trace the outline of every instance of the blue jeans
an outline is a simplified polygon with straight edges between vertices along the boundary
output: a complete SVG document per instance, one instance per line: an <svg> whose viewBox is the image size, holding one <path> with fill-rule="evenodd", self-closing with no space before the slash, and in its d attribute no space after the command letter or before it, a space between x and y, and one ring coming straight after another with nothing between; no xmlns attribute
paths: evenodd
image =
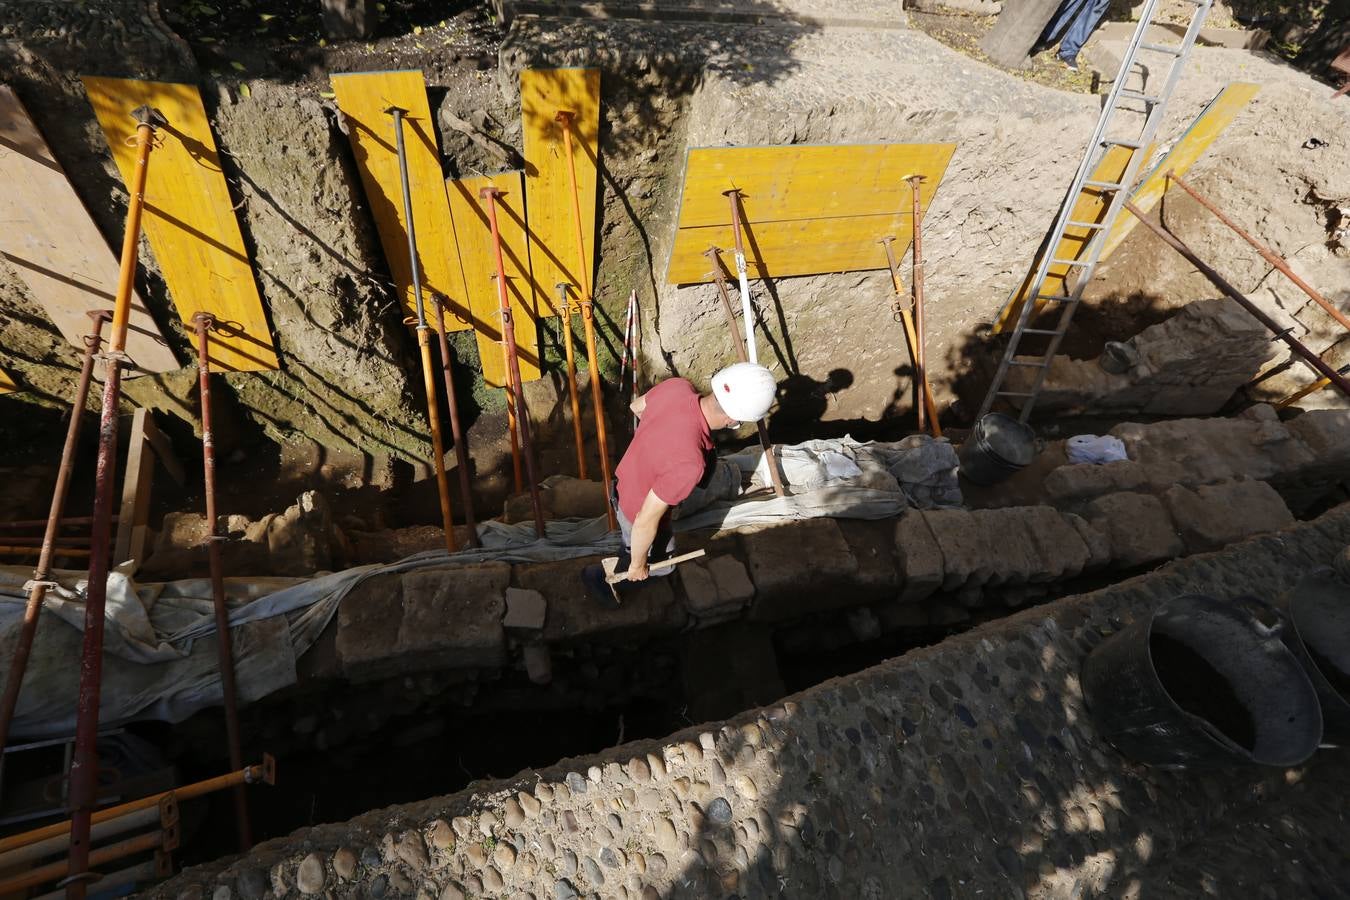
<svg viewBox="0 0 1350 900"><path fill-rule="evenodd" d="M656 563L673 555L675 550L671 511L668 510L661 522L648 554L649 564L649 573L651 577L662 577L670 575L675 569L670 566L655 568ZM620 529L624 551L619 557L618 571L626 571L631 559L631 540L632 526L619 505L617 491L617 482L614 482L611 491L611 498ZM664 543L664 552L660 549Z"/></svg>
<svg viewBox="0 0 1350 900"><path fill-rule="evenodd" d="M1040 44L1051 44L1059 40L1058 56L1063 60L1074 61L1083 45L1098 25L1110 6L1110 0L1064 0L1041 35Z"/></svg>

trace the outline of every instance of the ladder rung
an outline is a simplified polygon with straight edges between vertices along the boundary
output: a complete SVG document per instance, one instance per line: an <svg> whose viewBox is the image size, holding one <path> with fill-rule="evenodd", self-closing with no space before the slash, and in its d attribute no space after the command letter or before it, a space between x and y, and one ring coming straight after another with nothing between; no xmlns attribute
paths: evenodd
<svg viewBox="0 0 1350 900"><path fill-rule="evenodd" d="M1047 364L1043 361L1038 362L1030 361L1023 361L1014 359L1009 362L1009 365L1026 367L1043 368Z"/></svg>
<svg viewBox="0 0 1350 900"><path fill-rule="evenodd" d="M1143 101L1145 103L1155 105L1160 102L1161 98L1157 96L1144 94L1143 92L1130 90L1126 89L1121 91L1119 96L1126 99Z"/></svg>
<svg viewBox="0 0 1350 900"><path fill-rule="evenodd" d="M1141 148L1142 144L1138 142L1119 139L1106 138L1102 140L1104 144L1108 144L1121 146L1136 150Z"/></svg>
<svg viewBox="0 0 1350 900"><path fill-rule="evenodd" d="M1106 190L1118 190L1123 187L1123 183L1117 182L1109 182L1086 179L1083 183L1084 186L1094 187Z"/></svg>
<svg viewBox="0 0 1350 900"><path fill-rule="evenodd" d="M1064 333L1058 330L1051 329L1025 328L1020 332L1023 334L1046 335L1059 335Z"/></svg>
<svg viewBox="0 0 1350 900"><path fill-rule="evenodd" d="M1047 302L1068 303L1075 302L1073 296L1061 295L1037 295L1037 301Z"/></svg>
<svg viewBox="0 0 1350 900"><path fill-rule="evenodd" d="M1106 227L1104 223L1094 223L1081 221L1069 220L1066 223L1067 226L1089 229L1100 230Z"/></svg>
<svg viewBox="0 0 1350 900"><path fill-rule="evenodd" d="M1072 260L1052 257L1050 261L1053 264L1081 267L1088 267L1090 263L1083 260Z"/></svg>
<svg viewBox="0 0 1350 900"><path fill-rule="evenodd" d="M1001 390L996 392L996 396L1015 397L1031 397L1035 395L1028 392L1019 392L1003 391Z"/></svg>
<svg viewBox="0 0 1350 900"><path fill-rule="evenodd" d="M1147 42L1141 42L1138 46L1139 49L1170 54L1174 56L1181 56L1183 51L1181 46L1156 44Z"/></svg>

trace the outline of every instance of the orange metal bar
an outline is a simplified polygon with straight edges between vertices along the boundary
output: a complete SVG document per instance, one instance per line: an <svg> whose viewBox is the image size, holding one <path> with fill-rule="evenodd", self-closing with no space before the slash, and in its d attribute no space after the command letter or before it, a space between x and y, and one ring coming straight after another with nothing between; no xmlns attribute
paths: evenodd
<svg viewBox="0 0 1350 900"><path fill-rule="evenodd" d="M587 260L572 140L574 112L564 110L557 113L556 119L562 126L564 148L567 160L578 254L578 269L581 282L581 309L587 345L587 358L601 469L602 482L605 486L606 508L610 531L616 530L618 525L610 490L612 479L595 334L592 288L590 281L590 267Z"/></svg>
<svg viewBox="0 0 1350 900"><path fill-rule="evenodd" d="M916 368L916 407L922 402L928 413L928 423L933 437L941 437L942 433L937 411L931 388L926 379L921 380L917 378L918 357L918 340L911 310L897 301L896 310L900 317L908 349ZM894 241L894 237L886 237L881 242L885 251L894 289L898 298L904 297L904 291L892 245Z"/></svg>
<svg viewBox="0 0 1350 900"><path fill-rule="evenodd" d="M453 357L446 334L445 298L438 295L433 295L437 305L439 321L438 340L444 381L451 424L451 434L455 445L457 473L460 486L470 547L479 547L470 481L467 440L462 428L458 408L458 400L454 384L452 366Z"/></svg>
<svg viewBox="0 0 1350 900"><path fill-rule="evenodd" d="M907 178L912 190L913 230L912 265L912 285L914 300L914 323L916 358L916 375L925 393L931 392L927 380L924 323L924 277L922 253L921 228L922 212L920 193L920 186L925 179L923 176L915 175ZM925 429L925 404L918 404L916 409L919 429Z"/></svg>
<svg viewBox="0 0 1350 900"><path fill-rule="evenodd" d="M576 377L575 355L572 328L572 305L568 293L568 284L564 281L556 285L559 302L558 314L560 326L563 332L569 395L572 415L579 479L587 479L587 475L578 387Z"/></svg>

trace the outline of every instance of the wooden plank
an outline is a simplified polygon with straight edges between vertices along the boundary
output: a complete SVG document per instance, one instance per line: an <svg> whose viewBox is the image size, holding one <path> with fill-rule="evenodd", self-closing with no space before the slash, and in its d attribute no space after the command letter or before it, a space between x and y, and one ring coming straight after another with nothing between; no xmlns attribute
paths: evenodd
<svg viewBox="0 0 1350 900"><path fill-rule="evenodd" d="M152 415L145 418L144 432L157 459L177 484L181 487L186 484L186 474L171 445L158 428Z"/></svg>
<svg viewBox="0 0 1350 900"><path fill-rule="evenodd" d="M892 213L887 215L759 223L745 220L743 228L749 278L766 278L887 268L886 257L878 242L887 235L895 237L894 251L902 256L912 239L912 218L909 214ZM668 270L668 282L679 284L712 281L712 271L704 254L711 247L717 247L727 273L735 280L734 237L730 225L679 230Z"/></svg>
<svg viewBox="0 0 1350 900"><path fill-rule="evenodd" d="M154 456L149 447L146 435L147 410L143 407L134 411L123 481L121 500L112 564L116 566L134 558L139 566L142 561L144 530L141 545L137 546L135 531L138 525L143 528L147 524L153 478Z"/></svg>
<svg viewBox="0 0 1350 900"><path fill-rule="evenodd" d="M1111 193L1096 188L1084 187L1076 199L1069 218L1074 221L1100 223L1104 219L1110 204ZM993 329L995 334L1015 325L1028 296L1034 287L1034 279L1042 258L1038 252L1024 280L1002 309ZM1104 182L1117 182L1123 178L1134 151L1117 145L1108 149L1091 175L1091 179ZM1076 260L1082 255L1095 233L1094 229L1069 227L1065 231L1056 248L1054 258ZM1064 295L1068 289L1067 277L1075 267L1067 265L1051 265L1041 288L1042 295ZM1037 301L1034 313L1038 313L1047 305L1048 301ZM1119 218L1129 217L1127 213Z"/></svg>
<svg viewBox="0 0 1350 900"><path fill-rule="evenodd" d="M489 386L504 387L507 383L501 344L499 302L495 278L496 266L485 202L479 198L479 191L486 186L496 186L503 192L497 199L497 214L515 330L522 381L528 381L540 378L536 296L543 293L542 286L536 288L531 281L524 209L524 175L517 171L497 175L446 181L446 188L449 199L459 263L467 281L472 323L476 334L484 380Z"/></svg>
<svg viewBox="0 0 1350 900"><path fill-rule="evenodd" d="M269 328L200 95L195 85L90 77L82 78L89 98L125 182L130 183L135 165L134 122L129 112L144 104L160 109L170 124L161 130L149 161L143 228L180 315L189 328L196 312L211 312L220 326L209 335L209 358L216 371L256 371L277 369L278 363Z"/></svg>
<svg viewBox="0 0 1350 900"><path fill-rule="evenodd" d="M926 177L920 188L921 208L928 209L956 146L952 144L898 144L890 145L785 146L741 148L697 148L687 156L676 237L667 272L669 284L707 282L712 276L704 254L711 246L719 249L729 271L734 271L730 202L722 191L740 187L750 277L777 277L886 268L886 260L876 244L884 236L896 237L895 251L902 254L912 238L912 190L905 177L916 174Z"/></svg>
<svg viewBox="0 0 1350 900"><path fill-rule="evenodd" d="M1261 87L1256 84L1239 82L1228 85L1219 92L1174 144L1165 156L1144 178L1130 200L1143 211L1149 211L1159 202L1168 187L1166 173L1171 170L1183 176L1234 119L1250 102ZM1113 252L1138 223L1133 215L1126 213L1119 216L1107 236L1102 255L1103 260Z"/></svg>
<svg viewBox="0 0 1350 900"><path fill-rule="evenodd" d="M599 69L522 70L521 85L526 202L529 213L529 254L536 293L534 304L542 315L557 315L555 285L565 281L573 286L573 297L580 297L583 271L594 287L600 85ZM572 192L561 127L554 117L563 109L574 112L572 137L585 260L578 260Z"/></svg>
<svg viewBox="0 0 1350 900"><path fill-rule="evenodd" d="M119 263L23 105L11 88L0 84L0 236L0 250L66 340L82 352L91 324L87 311L112 308L118 279ZM139 296L133 293L126 349L137 367L127 370L128 376L171 371L180 367L158 327Z"/></svg>
<svg viewBox="0 0 1350 900"><path fill-rule="evenodd" d="M20 389L11 375L4 370L0 368L0 394L15 392Z"/></svg>
<svg viewBox="0 0 1350 900"><path fill-rule="evenodd" d="M394 106L404 109L404 142L427 321L435 323L433 293L446 298L454 316L447 316L447 330L456 331L470 328L471 313L464 276L454 252L454 234L436 142L436 132L421 71L404 71L333 75L331 81L347 130L363 186L391 272L407 317L415 317L416 311L393 117L385 111Z"/></svg>
<svg viewBox="0 0 1350 900"><path fill-rule="evenodd" d="M722 148L695 148L688 151L678 222L680 228L730 223L730 205L723 192L739 188L745 217L759 223L791 219L883 215L910 209L913 194L905 176L918 173L929 177L921 187L921 202L926 209L955 149L956 144L875 144L871 145L806 145Z"/></svg>

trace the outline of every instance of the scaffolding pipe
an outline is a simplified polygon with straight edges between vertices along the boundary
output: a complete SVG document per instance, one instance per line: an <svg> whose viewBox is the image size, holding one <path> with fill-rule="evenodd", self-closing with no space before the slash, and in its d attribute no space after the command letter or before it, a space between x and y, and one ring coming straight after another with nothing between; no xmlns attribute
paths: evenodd
<svg viewBox="0 0 1350 900"><path fill-rule="evenodd" d="M942 433L934 400L927 380L918 378L918 339L911 309L904 306L901 301L904 295L903 285L899 272L899 264L894 254L893 245L895 238L889 235L880 242L884 247L893 286L897 299L895 308L901 320L908 349L915 366L916 407L921 404L926 408L928 415L928 424L933 437L941 437ZM921 421L918 426L922 429Z"/></svg>
<svg viewBox="0 0 1350 900"><path fill-rule="evenodd" d="M69 833L64 833L0 853L0 870L9 870L13 867L30 864L45 858L65 851L69 845ZM90 842L102 841L139 828L146 828L159 823L162 815L159 807L148 807L124 816L95 824L91 827Z"/></svg>
<svg viewBox="0 0 1350 900"><path fill-rule="evenodd" d="M54 547L67 544L67 540L58 537L72 473L96 355L100 349L103 323L113 318L110 311L101 310L88 312L92 321L91 333L86 336L82 367L75 393L71 414L37 564L33 574L23 620L0 704L0 749L8 745L8 735L38 624L45 594L50 586L51 565ZM21 545L27 542L22 539L11 537L8 541Z"/></svg>
<svg viewBox="0 0 1350 900"><path fill-rule="evenodd" d="M743 363L748 361L746 346L737 326L729 295L729 291L716 248L711 248L704 253L710 260L713 275L738 361ZM764 420L756 421L759 442L768 463L768 468L773 489L777 496L786 497L787 493L783 482L778 459Z"/></svg>
<svg viewBox="0 0 1350 900"><path fill-rule="evenodd" d="M907 178L912 190L912 226L913 234L912 257L912 279L914 322L916 345L916 375L925 393L930 391L927 380L925 341L924 294L924 276L921 233L922 212L920 188L925 176L915 175ZM919 404L916 411L919 430L925 430L925 404Z"/></svg>
<svg viewBox="0 0 1350 900"><path fill-rule="evenodd" d="M1350 380L1339 373L1302 343L1224 279L1218 272L1205 263L1183 242L1149 217L1131 202L1127 201L1123 204L1137 219L1188 261L1224 294L1242 306L1275 336L1282 340L1298 355L1346 396L1350 398Z"/></svg>
<svg viewBox="0 0 1350 900"><path fill-rule="evenodd" d="M496 266L498 295L502 326L503 345L507 358L507 374L513 399L528 479L536 533L539 538L546 538L546 530L532 446L531 431L524 397L515 337L513 317L509 302L495 200L501 191L494 187L485 187L480 190L480 197L486 201Z"/></svg>
<svg viewBox="0 0 1350 900"><path fill-rule="evenodd" d="M453 440L455 448L457 473L461 491L470 547L478 547L479 543L470 485L469 458L466 437L462 429L452 370L453 358L446 331L446 300L439 295L432 295L437 304L439 328L437 332Z"/></svg>
<svg viewBox="0 0 1350 900"><path fill-rule="evenodd" d="M578 256L578 275L581 294L579 298L586 340L587 358L594 416L608 524L610 531L616 530L618 525L612 499L612 478L595 332L591 269L585 249L584 230L581 214L572 138L572 130L575 116L573 112L564 110L557 113L555 120L562 126L563 142L567 163Z"/></svg>
<svg viewBox="0 0 1350 900"><path fill-rule="evenodd" d="M1176 184L1258 252L1267 262L1282 273L1350 333L1350 319L1316 290L1294 272L1285 259L1277 254L1269 247L1257 240L1230 219L1211 202L1174 172L1169 170L1166 177Z"/></svg>
<svg viewBox="0 0 1350 900"><path fill-rule="evenodd" d="M384 111L393 117L403 208L405 220L411 278L416 310L416 330L433 447L433 467L437 484L446 550L452 553L457 551L448 478L445 469L443 440L440 421L433 366L422 292L420 266L416 246L415 225L411 197L403 124L406 110L392 106Z"/></svg>
<svg viewBox="0 0 1350 900"><path fill-rule="evenodd" d="M89 568L86 597L76 721L75 747L69 775L69 791L71 843L67 866L72 877L81 875L88 869L90 820L97 795L97 743L104 626L111 533L111 520L116 466L121 373L136 268L139 237L149 159L156 130L168 124L160 112L143 104L130 114L136 122L136 158L129 190L129 201L112 322L101 412ZM67 896L73 900L85 897L85 883L77 878L67 886Z"/></svg>
<svg viewBox="0 0 1350 900"><path fill-rule="evenodd" d="M177 826L170 828L146 833L95 849L88 855L89 866L98 866L143 852L174 849L178 842ZM0 894L8 894L28 889L60 878L67 868L67 861L59 860L0 881ZM82 895L91 882L98 879L97 873L85 872L78 875L72 873L66 887L68 898L72 888L78 885Z"/></svg>
<svg viewBox="0 0 1350 900"><path fill-rule="evenodd" d="M568 293L568 282L559 282L555 286L559 302L558 314L563 335L566 365L566 374L572 417L579 478L585 480L587 476L579 395L576 372L574 344L572 330L572 305Z"/></svg>
<svg viewBox="0 0 1350 900"><path fill-rule="evenodd" d="M239 770L95 811L90 818L93 825L136 814L147 809L157 809L169 797L180 803L232 787L236 784L275 783L276 772L275 761L270 755L265 754L262 762ZM70 832L71 819L44 826L25 832L0 838L0 854Z"/></svg>
<svg viewBox="0 0 1350 900"><path fill-rule="evenodd" d="M207 552L212 595L229 758L232 769L243 768L243 761L230 623L225 594L221 544L226 538L220 532L216 505L214 448L212 422L211 375L209 356L209 332L215 325L215 318L208 313L199 312L193 318L196 331L202 440ZM241 853L252 847L251 831L247 799L242 784L233 789L238 846Z"/></svg>

